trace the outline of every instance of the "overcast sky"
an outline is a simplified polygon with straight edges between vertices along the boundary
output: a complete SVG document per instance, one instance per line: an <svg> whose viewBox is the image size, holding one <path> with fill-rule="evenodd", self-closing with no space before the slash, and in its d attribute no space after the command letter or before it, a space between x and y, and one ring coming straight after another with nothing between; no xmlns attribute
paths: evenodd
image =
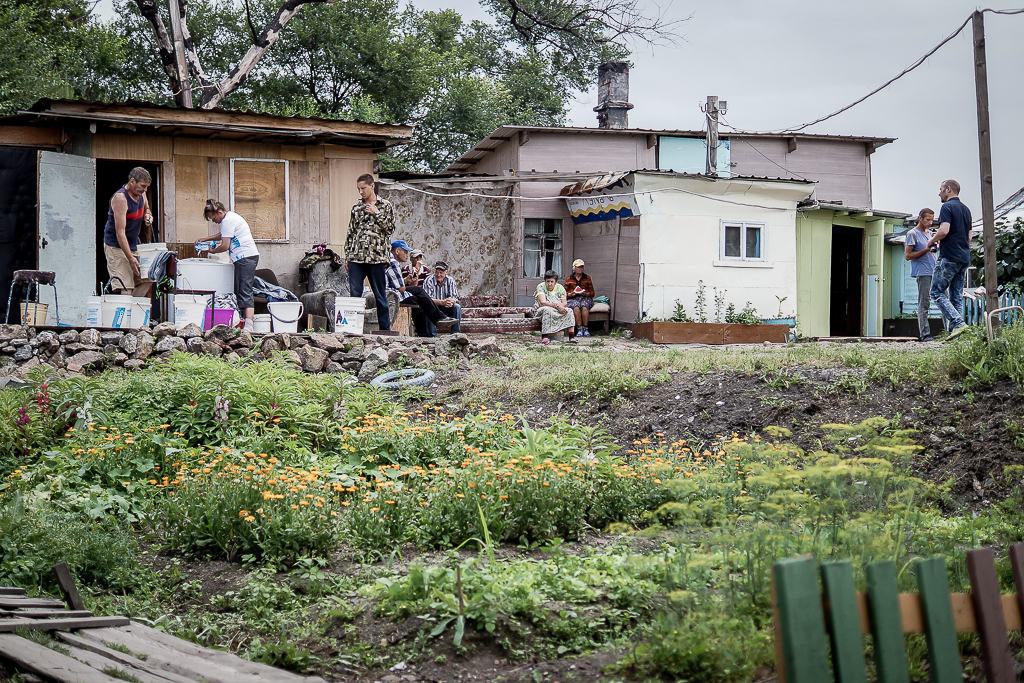
<svg viewBox="0 0 1024 683"><path fill-rule="evenodd" d="M967 0L711 0L676 0L667 11L670 17L692 17L680 26L681 39L676 46L638 46L632 59L630 126L640 128L699 129L703 120L699 106L710 94L729 102L728 121L740 129L761 130L791 127L815 119L848 104L900 72L953 31L977 6ZM979 182L977 128L971 26L911 74L854 109L813 128L809 132L899 138L872 156L874 207L916 213L922 206L938 207L938 184L948 176L962 183L962 198L979 219L981 215ZM1018 132L1024 106L1020 75L1024 70L1024 15L1010 16L985 14L996 205L1024 185L1024 172L1014 160L1024 155L1024 137ZM573 125L595 126L596 85L571 104L570 121ZM489 17L473 0L414 0L422 9L455 8L468 19ZM101 0L100 15L110 16L110 0Z"/></svg>

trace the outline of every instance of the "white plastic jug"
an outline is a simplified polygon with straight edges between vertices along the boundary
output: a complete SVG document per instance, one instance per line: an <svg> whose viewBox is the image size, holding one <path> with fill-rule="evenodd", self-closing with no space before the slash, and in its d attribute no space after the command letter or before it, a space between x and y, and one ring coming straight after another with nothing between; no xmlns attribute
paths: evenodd
<svg viewBox="0 0 1024 683"><path fill-rule="evenodd" d="M149 324L151 309L151 299L144 297L133 297L131 309L131 328L140 328Z"/></svg>
<svg viewBox="0 0 1024 683"><path fill-rule="evenodd" d="M102 327L125 329L131 327L131 310L133 297L129 295L104 295L102 298Z"/></svg>
<svg viewBox="0 0 1024 683"><path fill-rule="evenodd" d="M269 334L272 330L272 318L270 314L255 314L253 317L253 333L262 334Z"/></svg>
<svg viewBox="0 0 1024 683"><path fill-rule="evenodd" d="M102 304L103 298L100 296L89 296L86 300L86 326L94 328L102 326Z"/></svg>
<svg viewBox="0 0 1024 683"><path fill-rule="evenodd" d="M298 331L298 322L302 318L303 308L301 302L268 302L268 309L273 319L273 332L291 332L293 333Z"/></svg>
<svg viewBox="0 0 1024 683"><path fill-rule="evenodd" d="M335 301L336 316L335 327L335 332L346 332L354 334L362 334L364 327L365 303L364 298L346 297L337 297Z"/></svg>

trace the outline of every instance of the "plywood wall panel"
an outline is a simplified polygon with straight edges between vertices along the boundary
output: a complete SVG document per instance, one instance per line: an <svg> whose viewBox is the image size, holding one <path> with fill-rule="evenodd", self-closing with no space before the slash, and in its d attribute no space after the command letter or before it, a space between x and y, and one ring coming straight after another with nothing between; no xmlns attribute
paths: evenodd
<svg viewBox="0 0 1024 683"><path fill-rule="evenodd" d="M248 222L254 238L258 240L283 240L287 238L286 190L286 164L235 160L233 173L234 177L234 210Z"/></svg>
<svg viewBox="0 0 1024 683"><path fill-rule="evenodd" d="M174 155L181 155L234 158L280 159L281 155L280 145L261 143L246 143L222 140L210 140L187 138L174 138Z"/></svg>
<svg viewBox="0 0 1024 683"><path fill-rule="evenodd" d="M162 163L161 167L160 206L162 210L162 216L158 225L163 242L176 242L175 197L176 193L175 176L175 163L171 160Z"/></svg>
<svg viewBox="0 0 1024 683"><path fill-rule="evenodd" d="M204 219L203 214L208 188L208 161L206 157L194 156L176 156L173 160L174 183L175 191L174 202L175 224L175 241L180 242L189 242L208 236L208 222Z"/></svg>
<svg viewBox="0 0 1024 683"><path fill-rule="evenodd" d="M331 245L340 247L344 245L352 207L359 198L356 188L356 180L359 175L372 172L373 160L329 159L328 164L328 181L330 198L329 221L329 241Z"/></svg>
<svg viewBox="0 0 1024 683"><path fill-rule="evenodd" d="M122 134L101 134L92 135L91 154L93 158L134 161L171 161L173 154L173 139L167 136Z"/></svg>

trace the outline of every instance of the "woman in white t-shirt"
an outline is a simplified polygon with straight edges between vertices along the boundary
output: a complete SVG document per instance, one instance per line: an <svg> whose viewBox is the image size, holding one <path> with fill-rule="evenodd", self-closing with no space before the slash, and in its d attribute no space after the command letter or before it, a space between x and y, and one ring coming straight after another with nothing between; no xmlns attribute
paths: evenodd
<svg viewBox="0 0 1024 683"><path fill-rule="evenodd" d="M220 226L219 232L196 242L198 251L203 245L199 242L220 241L219 245L209 251L213 254L228 251L234 267L234 290L238 307L244 313L244 329L251 332L253 328L254 305L253 292L253 283L259 258L259 254L249 226L243 217L232 211L228 211L222 203L208 198L204 211L204 217Z"/></svg>

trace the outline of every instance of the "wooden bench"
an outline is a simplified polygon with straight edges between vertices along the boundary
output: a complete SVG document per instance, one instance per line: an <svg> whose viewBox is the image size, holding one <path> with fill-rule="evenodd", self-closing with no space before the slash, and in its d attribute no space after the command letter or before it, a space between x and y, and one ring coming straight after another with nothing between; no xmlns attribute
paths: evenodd
<svg viewBox="0 0 1024 683"><path fill-rule="evenodd" d="M904 633L925 634L932 683L961 683L963 678L956 633L979 633L984 666L988 683L1013 683L1017 681L1006 632L1021 630L1024 610L1024 543L1011 547L1010 554L1017 594L1001 595L992 549L984 548L967 551L967 565L972 593L950 594L944 557L936 557L916 562L914 567L919 593L898 594L895 562L874 562L866 567L867 593L856 593L851 562L825 562L820 565L810 557L791 558L774 564L772 574L772 596L779 683L867 683L863 634L871 633L878 683L907 683L909 679Z"/></svg>

